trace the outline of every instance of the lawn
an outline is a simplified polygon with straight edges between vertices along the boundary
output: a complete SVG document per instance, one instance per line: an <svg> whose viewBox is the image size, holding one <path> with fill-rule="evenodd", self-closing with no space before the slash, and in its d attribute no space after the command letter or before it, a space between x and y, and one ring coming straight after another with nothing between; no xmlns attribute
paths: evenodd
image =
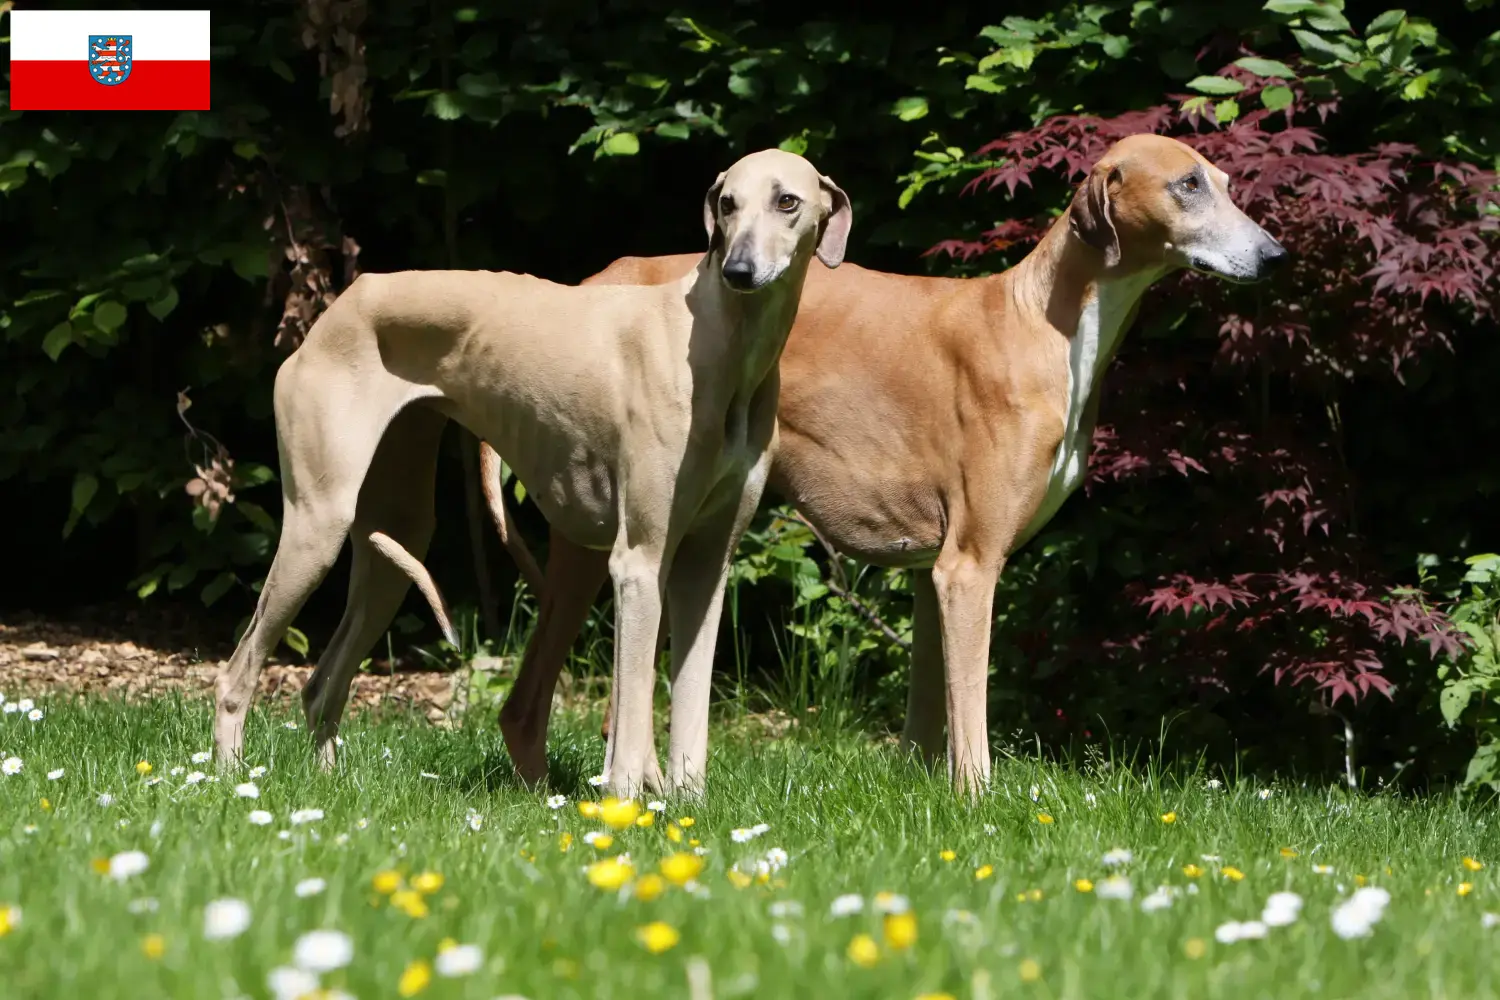
<svg viewBox="0 0 1500 1000"><path fill-rule="evenodd" d="M340 771L326 776L311 768L305 733L290 715L255 713L248 731L249 764L261 767L251 799L193 755L209 750L210 707L200 702L59 700L39 702L43 718L0 714L0 756L16 758L0 774L0 964L6 997L270 997L272 970L290 988L294 961L320 967L325 996L388 997L901 997L1476 997L1500 994L1495 952L1499 842L1491 809L1446 798L1411 800L1097 760L1068 768L1000 752L992 792L971 807L884 745L833 732L780 739L719 727L706 802L671 802L618 831L632 807L586 817L602 755L595 718L560 718L554 741L554 788L517 788L491 719L449 731L401 718L356 717L345 730ZM1348 903L1361 884L1390 893L1384 912L1369 892ZM588 866L627 852L630 863Z"/></svg>

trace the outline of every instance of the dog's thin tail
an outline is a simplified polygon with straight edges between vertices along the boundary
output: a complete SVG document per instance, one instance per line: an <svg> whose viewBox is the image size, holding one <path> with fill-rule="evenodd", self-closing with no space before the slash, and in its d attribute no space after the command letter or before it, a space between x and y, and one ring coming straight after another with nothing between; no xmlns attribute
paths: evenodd
<svg viewBox="0 0 1500 1000"><path fill-rule="evenodd" d="M481 486L494 524L504 546L516 564L523 578L534 594L540 595L543 587L543 574L516 526L509 506L506 502L501 479L501 458L492 446L481 439L479 456Z"/></svg>
<svg viewBox="0 0 1500 1000"><path fill-rule="evenodd" d="M446 640L455 647L459 647L459 637L452 623L448 606L440 591L425 566L397 541L384 533L376 531L370 534L367 539L375 549L409 577L416 585L433 610L438 624Z"/></svg>

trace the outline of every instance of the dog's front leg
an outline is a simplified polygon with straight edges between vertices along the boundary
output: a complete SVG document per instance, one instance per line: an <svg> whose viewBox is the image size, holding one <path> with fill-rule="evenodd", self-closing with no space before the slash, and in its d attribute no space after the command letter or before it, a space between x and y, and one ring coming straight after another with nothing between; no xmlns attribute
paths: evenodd
<svg viewBox="0 0 1500 1000"><path fill-rule="evenodd" d="M992 603L1000 566L987 564L950 542L939 556L931 575L941 621L942 652L946 668L945 688L949 731L948 755L950 776L956 791L975 797L989 784L990 756L987 724L987 686Z"/></svg>
<svg viewBox="0 0 1500 1000"><path fill-rule="evenodd" d="M924 569L912 570L914 598L911 657L903 745L918 756L930 768L943 757L946 708L942 620L931 571Z"/></svg>
<svg viewBox="0 0 1500 1000"><path fill-rule="evenodd" d="M654 745L653 712L656 636L660 624L662 603L661 578L662 555L659 547L628 543L623 536L610 556L610 573L614 584L616 625L614 671L611 693L612 729L607 743L605 765L606 786L611 793L622 798L637 796L645 787L658 792L663 785Z"/></svg>

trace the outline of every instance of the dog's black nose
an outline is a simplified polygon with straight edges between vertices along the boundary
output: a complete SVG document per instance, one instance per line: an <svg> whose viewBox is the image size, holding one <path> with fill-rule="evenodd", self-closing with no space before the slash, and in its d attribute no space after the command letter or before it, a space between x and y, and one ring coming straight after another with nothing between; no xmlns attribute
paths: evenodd
<svg viewBox="0 0 1500 1000"><path fill-rule="evenodd" d="M1289 260L1289 253L1280 243L1273 240L1262 246L1260 253L1262 272L1271 272L1279 269Z"/></svg>
<svg viewBox="0 0 1500 1000"><path fill-rule="evenodd" d="M751 262L743 257L731 257L724 262L722 269L723 278L730 287L739 290L749 290L752 286L754 275L754 268Z"/></svg>

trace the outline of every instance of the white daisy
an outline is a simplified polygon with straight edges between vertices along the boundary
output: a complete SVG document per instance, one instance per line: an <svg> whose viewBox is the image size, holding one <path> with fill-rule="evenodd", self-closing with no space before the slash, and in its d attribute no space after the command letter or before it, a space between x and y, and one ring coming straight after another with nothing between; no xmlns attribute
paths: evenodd
<svg viewBox="0 0 1500 1000"><path fill-rule="evenodd" d="M169 772L170 776L176 777L184 774L185 768L181 766L175 766Z"/></svg>
<svg viewBox="0 0 1500 1000"><path fill-rule="evenodd" d="M290 830L281 830L277 832L278 839L285 841L289 841L292 837Z"/></svg>
<svg viewBox="0 0 1500 1000"><path fill-rule="evenodd" d="M267 768L264 766L257 766L250 769L247 776L253 779L259 778L267 774Z"/></svg>
<svg viewBox="0 0 1500 1000"><path fill-rule="evenodd" d="M141 874L149 868L149 859L145 853L138 850L132 850L119 853L111 857L108 862L108 876L117 881L122 881Z"/></svg>
<svg viewBox="0 0 1500 1000"><path fill-rule="evenodd" d="M1239 922L1231 921L1219 926L1215 932L1215 939L1223 944L1229 944L1244 940L1261 939L1265 937L1268 929L1265 923L1258 921Z"/></svg>
<svg viewBox="0 0 1500 1000"><path fill-rule="evenodd" d="M474 832L478 832L482 829L484 820L483 815L474 810L470 809L466 816L466 822L469 828Z"/></svg>
<svg viewBox="0 0 1500 1000"><path fill-rule="evenodd" d="M11 756L4 759L3 763L0 763L0 771L9 777L20 773L23 767L23 762L20 757Z"/></svg>
<svg viewBox="0 0 1500 1000"><path fill-rule="evenodd" d="M801 916L804 912L802 904L794 900L779 900L769 905L768 912L774 918L783 919Z"/></svg>
<svg viewBox="0 0 1500 1000"><path fill-rule="evenodd" d="M1108 867L1113 867L1128 864L1133 860L1133 854L1130 850L1122 848L1115 848L1106 852L1102 857L1102 863Z"/></svg>
<svg viewBox="0 0 1500 1000"><path fill-rule="evenodd" d="M349 835L346 833L341 833L335 837L334 843L338 846L345 846L349 841Z"/></svg>
<svg viewBox="0 0 1500 1000"><path fill-rule="evenodd" d="M23 827L23 832L27 835L34 835L40 829L34 824L28 824Z"/></svg>
<svg viewBox="0 0 1500 1000"><path fill-rule="evenodd" d="M23 698L16 703L17 707L20 712L29 712L35 708L34 703L32 699L27 698Z"/></svg>
<svg viewBox="0 0 1500 1000"><path fill-rule="evenodd" d="M1085 803L1092 808L1097 806L1097 799L1094 793L1090 792L1085 792L1084 799Z"/></svg>
<svg viewBox="0 0 1500 1000"><path fill-rule="evenodd" d="M1485 929L1491 929L1500 925L1500 914L1489 912L1485 912L1481 918L1481 926Z"/></svg>
<svg viewBox="0 0 1500 1000"><path fill-rule="evenodd" d="M194 771L187 774L184 779L185 784L194 785L202 782L206 777L205 773L200 771Z"/></svg>
<svg viewBox="0 0 1500 1000"><path fill-rule="evenodd" d="M1040 794L1040 789L1038 785L1034 784L1030 786L1029 793L1032 802L1039 802Z"/></svg>
<svg viewBox="0 0 1500 1000"><path fill-rule="evenodd" d="M648 802L646 807L648 811L656 813L664 813L666 808L665 804L660 801L653 800L653 801Z"/></svg>
<svg viewBox="0 0 1500 1000"><path fill-rule="evenodd" d="M200 751L192 754L190 759L192 763L199 764L206 763L211 760L212 756L211 751Z"/></svg>
<svg viewBox="0 0 1500 1000"><path fill-rule="evenodd" d="M1096 895L1102 899L1129 900L1133 893L1133 888L1129 879L1119 875L1113 875L1100 880L1097 884L1095 890Z"/></svg>
<svg viewBox="0 0 1500 1000"><path fill-rule="evenodd" d="M1219 864L1222 860L1221 856L1214 854L1202 854L1199 858L1203 861L1210 864Z"/></svg>
<svg viewBox="0 0 1500 1000"><path fill-rule="evenodd" d="M1258 793L1259 798L1262 800L1267 800L1272 797L1273 791L1270 789L1261 789Z"/></svg>
<svg viewBox="0 0 1500 1000"><path fill-rule="evenodd" d="M876 893L873 899L875 912L883 914L899 914L907 912L910 907L908 898L902 895L888 892Z"/></svg>
<svg viewBox="0 0 1500 1000"><path fill-rule="evenodd" d="M1390 900L1390 893L1383 888L1370 886L1358 889L1344 902L1335 908L1331 916L1331 924L1334 932L1342 938L1349 939L1369 936L1376 923L1380 920Z"/></svg>
<svg viewBox="0 0 1500 1000"><path fill-rule="evenodd" d="M475 972L481 967L483 959L482 950L475 944L463 944L447 948L439 952L434 961L434 969L439 975L450 978L469 975Z"/></svg>
<svg viewBox="0 0 1500 1000"><path fill-rule="evenodd" d="M361 818L356 823L356 829L363 830L367 828L369 822L367 818Z"/></svg>
<svg viewBox="0 0 1500 1000"><path fill-rule="evenodd" d="M792 932L786 925L778 923L771 926L770 933L774 940L783 945L789 944L792 937Z"/></svg>
<svg viewBox="0 0 1500 1000"><path fill-rule="evenodd" d="M111 793L106 792L101 794L96 798L97 804L101 807L109 807L114 803L115 799Z"/></svg>
<svg viewBox="0 0 1500 1000"><path fill-rule="evenodd" d="M1271 927L1287 926L1297 921L1303 902L1302 898L1297 893L1285 891L1272 894L1266 902L1260 921Z"/></svg>
<svg viewBox="0 0 1500 1000"><path fill-rule="evenodd" d="M418 773L423 779L437 780L441 777L437 774L423 771Z"/></svg>
<svg viewBox="0 0 1500 1000"><path fill-rule="evenodd" d="M267 977L267 985L271 992L274 1000L298 1000L302 997L317 994L319 986L319 980L316 974L300 969L285 967L271 969Z"/></svg>
<svg viewBox="0 0 1500 1000"><path fill-rule="evenodd" d="M326 880L314 877L299 881L294 888L294 894L300 898L307 898L322 893L326 888Z"/></svg>
<svg viewBox="0 0 1500 1000"><path fill-rule="evenodd" d="M789 860L789 857L786 851L778 847L767 851L765 858L773 871L778 870L786 866Z"/></svg>
<svg viewBox="0 0 1500 1000"><path fill-rule="evenodd" d="M1332 875L1335 871L1334 867L1330 865L1315 864L1310 867L1314 874L1323 875Z"/></svg>
<svg viewBox="0 0 1500 1000"><path fill-rule="evenodd" d="M242 900L231 898L225 898L210 902L205 906L203 922L203 937L209 940L221 940L233 938L243 933L251 924L251 912L249 906Z"/></svg>
<svg viewBox="0 0 1500 1000"><path fill-rule="evenodd" d="M316 973L327 972L347 966L353 958L353 942L347 934L333 930L317 930L303 934L294 944L293 963L297 968Z"/></svg>
<svg viewBox="0 0 1500 1000"><path fill-rule="evenodd" d="M61 779L65 773L65 769L60 768L47 772L47 780L54 781Z"/></svg>
<svg viewBox="0 0 1500 1000"><path fill-rule="evenodd" d="M3 710L5 714L14 714L20 711L18 703L4 703Z"/></svg>
<svg viewBox="0 0 1500 1000"><path fill-rule="evenodd" d="M862 912L864 908L864 899L858 894L846 894L838 897L833 901L830 907L830 914L835 917L849 916Z"/></svg>
<svg viewBox="0 0 1500 1000"><path fill-rule="evenodd" d="M152 897L142 897L130 901L127 905L128 912L134 915L141 915L158 912L159 904L158 900Z"/></svg>
<svg viewBox="0 0 1500 1000"><path fill-rule="evenodd" d="M1154 912L1171 906L1175 895L1171 888L1167 886L1161 886L1142 899L1140 907L1143 912Z"/></svg>
<svg viewBox="0 0 1500 1000"><path fill-rule="evenodd" d="M566 796L560 794L556 794L551 796L546 800L546 804L549 809L556 810L561 808L566 804L567 800Z"/></svg>
<svg viewBox="0 0 1500 1000"><path fill-rule="evenodd" d="M299 724L294 720L289 720L283 724L283 728L290 730L295 730L299 728Z"/></svg>
<svg viewBox="0 0 1500 1000"><path fill-rule="evenodd" d="M253 782L247 782L236 785L234 791L238 797L254 799L259 797L260 791L257 785Z"/></svg>
<svg viewBox="0 0 1500 1000"><path fill-rule="evenodd" d="M593 846L600 837L609 837L610 835L601 831L588 831L583 835L583 839L586 844Z"/></svg>
<svg viewBox="0 0 1500 1000"><path fill-rule="evenodd" d="M314 808L293 811L290 815L290 822L294 825L299 825L324 819L324 810Z"/></svg>
<svg viewBox="0 0 1500 1000"><path fill-rule="evenodd" d="M1207 787L1211 790L1219 790L1222 786L1222 782L1220 779L1212 778L1207 780Z"/></svg>
<svg viewBox="0 0 1500 1000"><path fill-rule="evenodd" d="M588 780L590 785L594 787L602 787L608 779L604 773L590 777Z"/></svg>
<svg viewBox="0 0 1500 1000"><path fill-rule="evenodd" d="M28 719L33 722L41 721L45 715L41 709L32 709L27 714Z"/></svg>
<svg viewBox="0 0 1500 1000"><path fill-rule="evenodd" d="M155 775L146 779L144 782L144 787L153 787L159 784L164 780L160 775Z"/></svg>
<svg viewBox="0 0 1500 1000"><path fill-rule="evenodd" d="M268 825L273 822L274 817L271 813L265 810L256 809L252 811L248 814L247 819L252 825L261 826Z"/></svg>

